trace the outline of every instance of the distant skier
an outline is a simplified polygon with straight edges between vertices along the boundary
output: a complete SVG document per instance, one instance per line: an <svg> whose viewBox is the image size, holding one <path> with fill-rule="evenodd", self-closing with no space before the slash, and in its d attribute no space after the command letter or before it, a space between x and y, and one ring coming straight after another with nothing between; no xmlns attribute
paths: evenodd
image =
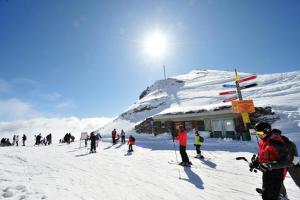
<svg viewBox="0 0 300 200"><path fill-rule="evenodd" d="M288 164L288 152L287 147L284 142L281 136L272 132L271 125L265 122L258 122L254 127L258 136L261 140L259 142L259 152L257 158L252 161L249 166L251 169L255 168L261 170L263 173L263 177L262 192L261 190L263 200L277 200L279 196L281 187L286 173L286 167Z"/></svg>
<svg viewBox="0 0 300 200"><path fill-rule="evenodd" d="M15 142L16 142L16 146L18 146L19 139L19 135L16 135Z"/></svg>
<svg viewBox="0 0 300 200"><path fill-rule="evenodd" d="M90 135L91 145L90 153L96 153L96 136L93 131Z"/></svg>
<svg viewBox="0 0 300 200"><path fill-rule="evenodd" d="M188 156L186 152L187 140L187 133L184 127L182 126L184 125L180 125L179 128L179 133L177 137L176 136L176 140L178 140L179 144L179 148L181 157L183 161L178 164L184 166L189 166L193 164L189 161L189 160Z"/></svg>
<svg viewBox="0 0 300 200"><path fill-rule="evenodd" d="M125 133L123 129L121 131L121 143L124 144L125 144Z"/></svg>
<svg viewBox="0 0 300 200"><path fill-rule="evenodd" d="M203 139L202 135L201 137L198 130L195 130L195 142L194 146L196 147L196 151L197 155L194 157L197 158L203 159L204 158L202 154L201 156L201 152L200 148L202 144L203 140Z"/></svg>
<svg viewBox="0 0 300 200"><path fill-rule="evenodd" d="M112 132L112 143L115 144L116 142L116 135L117 133L115 128Z"/></svg>
<svg viewBox="0 0 300 200"><path fill-rule="evenodd" d="M133 146L135 143L135 139L131 134L128 139L128 142L129 148L128 152L133 152Z"/></svg>
<svg viewBox="0 0 300 200"><path fill-rule="evenodd" d="M25 141L26 143L27 138L25 134L23 134L22 138L23 146L25 146Z"/></svg>
<svg viewBox="0 0 300 200"><path fill-rule="evenodd" d="M13 135L13 140L12 144L14 147L16 140L16 135Z"/></svg>
<svg viewBox="0 0 300 200"><path fill-rule="evenodd" d="M46 136L46 141L49 146L52 142L52 134L51 133Z"/></svg>
<svg viewBox="0 0 300 200"><path fill-rule="evenodd" d="M98 147L99 142L102 138L101 134L99 133L97 133L96 136L96 147Z"/></svg>

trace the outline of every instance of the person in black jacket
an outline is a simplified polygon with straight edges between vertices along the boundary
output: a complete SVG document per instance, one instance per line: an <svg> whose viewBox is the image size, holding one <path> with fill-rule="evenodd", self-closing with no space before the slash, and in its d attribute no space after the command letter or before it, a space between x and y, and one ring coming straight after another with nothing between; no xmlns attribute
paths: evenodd
<svg viewBox="0 0 300 200"><path fill-rule="evenodd" d="M24 133L22 137L23 146L25 146L25 142L27 139L26 135Z"/></svg>
<svg viewBox="0 0 300 200"><path fill-rule="evenodd" d="M91 144L91 146L90 153L96 153L96 136L93 131L90 136Z"/></svg>

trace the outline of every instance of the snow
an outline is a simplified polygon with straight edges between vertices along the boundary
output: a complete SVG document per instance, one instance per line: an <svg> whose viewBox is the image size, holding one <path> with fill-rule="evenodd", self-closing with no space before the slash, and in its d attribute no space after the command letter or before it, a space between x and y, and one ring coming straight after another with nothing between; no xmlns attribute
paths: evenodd
<svg viewBox="0 0 300 200"><path fill-rule="evenodd" d="M51 122L58 126L51 131L54 139L54 144L50 146L33 146L33 135L41 131L46 134L49 128L43 126L46 120L36 123L28 123L22 122L20 127L16 125L10 133L26 133L28 137L28 147L0 147L0 199L20 200L25 199L62 199L83 200L104 199L108 200L123 199L131 200L138 199L175 199L242 200L261 199L254 189L261 186L261 173L250 173L246 162L234 160L238 156L244 156L250 159L257 150L256 140L248 142L207 138L208 133L203 133L205 141L201 151L206 159L202 161L194 158L195 152L193 144L193 135L189 132L188 153L193 164L192 168L185 168L167 162L176 162L180 157L178 150L178 143L174 144L168 133L157 136L136 134L133 127L152 115L167 113L185 112L193 110L211 110L219 106L231 105L222 103L222 99L231 97L218 96L220 91L232 90L223 88L221 84L233 84L234 78L234 72L210 70L194 70L192 72L156 82L150 86L146 96L138 100L123 113L103 126L99 123L98 130L104 138L99 147L96 154L90 154L88 149L80 146L79 142L68 145L55 143L72 127L76 127L80 120L72 119L70 126L66 127L56 119ZM258 75L257 79L242 84L258 83L258 86L242 91L244 99L253 99L256 106L270 106L281 117L272 126L281 130L300 147L300 71L283 73ZM110 136L111 132L115 127L119 133L122 128L126 132L127 138L132 133L136 138L137 143L132 154L127 152L127 145L111 145ZM300 199L299 190L288 175L284 181L290 199ZM96 120L92 120L72 130L78 138L81 131L92 131ZM241 73L242 78L252 74ZM7 122L3 122L5 127L11 127Z"/></svg>
<svg viewBox="0 0 300 200"><path fill-rule="evenodd" d="M128 146L119 144L113 145L107 137L100 143L96 154L89 154L87 148L81 147L78 142L69 145L65 144L56 144L49 146L3 147L0 152L0 199L18 200L23 199L48 199L63 200L68 199L77 200L91 200L95 199L118 200L160 199L164 200L175 199L205 199L209 200L220 199L228 200L253 199L260 199L260 195L256 193L255 188L261 186L261 174L249 172L247 162L234 160L238 156L245 156L250 159L257 147L255 142L244 142L228 140L206 139L202 149L205 160L194 159L195 151L193 145L193 139L190 135L188 154L193 164L192 168L183 167L167 162L176 162L174 144L167 133L158 137L137 135L137 145L132 153L127 152ZM300 199L299 189L288 175L284 182L290 199ZM176 143L176 153L179 160L178 144Z"/></svg>

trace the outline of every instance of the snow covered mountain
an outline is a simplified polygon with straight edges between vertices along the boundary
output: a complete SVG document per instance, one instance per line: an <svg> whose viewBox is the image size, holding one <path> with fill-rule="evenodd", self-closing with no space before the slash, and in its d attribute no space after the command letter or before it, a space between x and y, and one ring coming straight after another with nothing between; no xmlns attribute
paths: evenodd
<svg viewBox="0 0 300 200"><path fill-rule="evenodd" d="M122 129L128 131L132 131L135 125L149 117L156 114L183 112L205 109L212 109L219 106L226 105L231 105L230 102L223 104L223 99L232 97L232 95L224 96L220 96L219 92L225 91L230 89L222 87L223 84L234 84L235 77L235 73L228 71L206 70L194 70L189 73L169 78L166 80L161 80L157 81L152 85L146 88L141 94L139 99L123 113L110 123L98 130L104 134L109 134L113 128ZM274 126L281 129L286 133L290 133L293 138L297 139L295 134L300 132L300 71L291 72L270 74L258 74L256 79L241 84L241 86L252 83L256 83L259 85L242 91L243 99L253 99L256 107L260 107L271 106L273 111L280 116L280 120L275 123ZM241 78L246 77L253 74L245 73L240 73Z"/></svg>
<svg viewBox="0 0 300 200"><path fill-rule="evenodd" d="M247 142L213 138L205 139L201 149L205 159L201 160L195 158L194 138L190 137L188 142L187 153L193 164L191 168L178 166L176 162L180 159L177 144L173 142L168 134L162 134L157 136L136 134L136 143L133 153L127 152L127 144L120 144L112 145L109 136L113 128L124 129L127 135L134 133L134 126L148 117L160 113L181 112L200 109L212 109L220 105L230 105L222 103L224 97L218 96L219 92L226 90L221 85L233 83L234 72L206 70L200 70L156 82L141 93L139 100L113 121L99 129L102 135L107 135L100 143L96 154L89 154L89 148L78 142L70 144L54 144L50 146L34 146L32 138L28 140L27 146L16 146L0 147L0 199L19 200L47 199L52 200L95 200L99 199L112 200L146 200L159 199L163 200L198 199L221 200L251 200L262 199L254 189L262 185L261 173L249 172L248 163L236 160L236 156L244 156L249 159L257 150L256 141ZM282 129L299 144L300 96L300 72L289 72L280 74L259 75L255 81L259 85L242 92L245 99L253 98L256 106L271 106L282 118L273 125ZM288 174L284 182L290 200L300 199L299 189ZM243 77L251 74L242 73Z"/></svg>

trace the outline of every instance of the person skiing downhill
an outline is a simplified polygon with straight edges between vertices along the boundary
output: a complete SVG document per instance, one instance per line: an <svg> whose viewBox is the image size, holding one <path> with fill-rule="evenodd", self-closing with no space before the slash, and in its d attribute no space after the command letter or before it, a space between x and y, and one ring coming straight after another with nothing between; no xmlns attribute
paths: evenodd
<svg viewBox="0 0 300 200"><path fill-rule="evenodd" d="M280 189L283 183L284 178L286 174L286 167L288 164L288 153L287 148L281 136L273 133L271 129L271 125L265 122L258 122L254 127L256 133L260 139L259 144L259 150L257 158L252 161L249 165L250 169L256 168L263 172L262 179L263 179L261 195L263 200L278 200L279 195L280 193Z"/></svg>
<svg viewBox="0 0 300 200"><path fill-rule="evenodd" d="M197 155L196 154L195 158L199 158L203 159L204 158L201 154L201 152L200 148L202 144L203 140L203 137L201 137L198 130L195 130L195 141L194 146L196 147L196 151Z"/></svg>
<svg viewBox="0 0 300 200"><path fill-rule="evenodd" d="M184 125L180 125L179 128L179 133L176 137L176 141L177 139L179 143L179 149L182 160L183 161L179 163L179 165L186 166L192 165L192 164L189 160L188 156L186 152L187 140L187 133L184 127L182 126Z"/></svg>

